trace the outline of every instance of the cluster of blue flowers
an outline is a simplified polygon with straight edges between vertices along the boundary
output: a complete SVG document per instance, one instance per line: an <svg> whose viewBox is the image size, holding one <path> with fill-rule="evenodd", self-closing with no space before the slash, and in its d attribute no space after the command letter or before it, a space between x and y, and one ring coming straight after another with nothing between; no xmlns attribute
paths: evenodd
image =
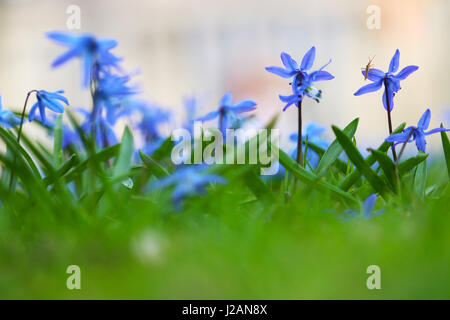
<svg viewBox="0 0 450 320"><path fill-rule="evenodd" d="M136 131L141 134L145 144L139 149L148 154L153 153L166 138L160 131L160 125L171 123L171 113L153 104L138 98L140 91L136 85L130 84L132 76L124 71L121 65L122 60L111 52L118 44L116 40L98 38L90 34L74 34L63 32L49 32L46 37L68 49L53 61L52 66L58 67L74 59L79 59L82 67L81 86L85 89L89 89L92 97L92 108L73 108L83 119L81 128L85 135L90 136L98 148L105 148L119 143L113 128L120 118L127 118ZM292 105L296 105L299 111L299 132L291 135L290 139L297 142L297 160L301 166L300 155L304 147L305 139L325 149L330 144L321 137L325 129L312 122L303 132L301 115L302 103L305 96L319 103L323 92L314 86L316 82L335 79L333 75L324 70L331 62L331 59L317 70L311 72L316 54L316 48L312 47L302 58L300 65L288 54L283 52L281 58L284 67L268 66L267 71L290 80L291 94L278 96L285 105L283 111ZM400 83L417 70L417 66L407 66L397 73L399 66L400 53L397 49L386 72L371 67L362 72L365 79L370 79L371 83L360 88L354 95L358 96L384 88L382 103L388 113L389 135L386 141L393 143L393 156L396 158L395 145L415 141L419 151L425 152L426 146L425 136L450 129L438 128L427 131L432 113L427 109L416 126L410 126L401 133L392 135L391 112L394 106L394 98L401 88ZM21 118L10 111L2 109L2 101L0 95L0 124L7 128L20 126L18 141L29 98L34 94L36 99L28 114L29 121L35 120L52 129L56 114L64 113L64 105L68 106L69 102L62 91L30 90L27 95ZM192 132L193 120L204 121L218 119L218 127L224 136L227 128L239 127L245 117L243 114L255 110L257 102L250 100L232 103L232 93L226 93L220 101L218 109L196 119L196 101L193 97L185 100L187 119L182 126ZM204 191L205 186L212 182L225 183L224 179L214 175L202 173L201 168L180 167L176 172L166 178L159 180L152 188L160 188L175 185L172 198L178 205L185 196ZM80 148L84 147L78 132L64 123L62 145L64 149L71 147ZM320 157L309 149L305 157L310 167L316 167ZM371 197L368 201L367 207L372 207L377 197ZM49 117L46 113L47 109L53 112Z"/></svg>

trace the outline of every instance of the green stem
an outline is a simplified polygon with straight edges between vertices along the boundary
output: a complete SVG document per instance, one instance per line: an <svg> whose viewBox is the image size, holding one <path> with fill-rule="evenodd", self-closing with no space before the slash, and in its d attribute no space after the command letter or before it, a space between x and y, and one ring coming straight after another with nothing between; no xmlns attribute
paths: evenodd
<svg viewBox="0 0 450 320"><path fill-rule="evenodd" d="M32 93L39 92L36 90L32 90L28 92L25 100L22 112L21 117L20 125L18 131L17 142L20 143L21 136L22 132L23 124L27 106L29 98ZM14 177L14 173L12 170L11 173L9 186L10 190L11 190L13 183ZM14 159L14 165L16 162L16 156Z"/></svg>

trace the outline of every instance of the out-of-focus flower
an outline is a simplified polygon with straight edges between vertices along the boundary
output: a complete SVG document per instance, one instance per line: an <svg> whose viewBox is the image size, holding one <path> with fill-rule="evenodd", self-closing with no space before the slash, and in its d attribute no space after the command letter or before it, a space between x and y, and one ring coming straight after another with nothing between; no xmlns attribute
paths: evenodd
<svg viewBox="0 0 450 320"><path fill-rule="evenodd" d="M416 71L420 67L413 65L407 66L395 75L393 74L398 70L399 66L400 53L398 49L397 49L392 59L387 73L384 72L378 69L373 68L369 69L368 73L367 78L373 82L360 88L354 95L357 96L378 90L385 84L385 89L382 100L383 100L384 109L388 110L388 103L386 99L388 96L389 102L390 111L392 111L394 104L394 95L401 89L400 82L401 80L405 80L410 74ZM365 77L365 69L361 72Z"/></svg>
<svg viewBox="0 0 450 320"><path fill-rule="evenodd" d="M411 126L403 130L403 132L391 135L385 140L388 142L394 143L394 145L416 141L416 146L419 151L425 152L426 148L426 140L424 136L444 131L450 131L450 129L442 128L437 128L430 130L426 132L429 126L431 115L430 109L427 109L422 116L418 122L417 126Z"/></svg>
<svg viewBox="0 0 450 320"><path fill-rule="evenodd" d="M62 128L62 149L65 149L72 145L77 147L78 148L82 147L81 146L81 139L78 133L67 125L63 125Z"/></svg>
<svg viewBox="0 0 450 320"><path fill-rule="evenodd" d="M153 183L149 188L150 191L157 189L161 189L174 186L172 193L172 198L175 208L181 209L182 205L182 201L185 197L199 194L203 194L206 192L206 188L209 184L214 183L222 184L226 183L226 179L219 175L200 172L203 170L204 166L195 165L197 166L188 166L177 169L174 173Z"/></svg>
<svg viewBox="0 0 450 320"><path fill-rule="evenodd" d="M117 119L122 117L131 116L135 114L141 115L141 117L135 125L137 129L141 132L146 142L147 141L152 141L157 140L162 138L160 131L160 125L164 123L168 123L171 118L171 113L168 111L161 108L155 104L151 104L146 101L133 99L129 99L123 102L123 108L116 114L115 118Z"/></svg>
<svg viewBox="0 0 450 320"><path fill-rule="evenodd" d="M377 194L371 194L371 195L367 197L363 203L361 210L361 213L357 211L349 209L345 210L341 216L344 220L348 220L357 216L362 215L365 219L369 220L384 213L384 208L378 210L374 212L374 208L378 197Z"/></svg>
<svg viewBox="0 0 450 320"><path fill-rule="evenodd" d="M86 110L78 108L76 111L83 115L85 117L85 121L81 124L81 128L86 135L94 135L96 143L100 148L105 148L117 144L118 140L113 128L105 118L102 114L98 115L94 121L92 121L91 113ZM70 132L66 140L76 139L73 141L76 141L78 135L79 134L75 133L76 136L70 136Z"/></svg>
<svg viewBox="0 0 450 320"><path fill-rule="evenodd" d="M311 69L315 60L316 50L314 46L303 56L300 68L296 61L288 54L283 52L281 55L282 62L285 68L278 67L274 66L270 67L265 67L267 71L275 74L284 78L293 78L292 83L293 94L289 96L280 95L280 100L286 103L286 105L283 110L284 111L293 104L303 100L304 95L305 95L313 99L317 102L319 102L321 97L321 91L313 86L313 82L335 79L329 72L322 70L331 63L331 59L323 66L319 70L308 73L307 71Z"/></svg>
<svg viewBox="0 0 450 320"><path fill-rule="evenodd" d="M57 67L74 58L80 58L82 63L82 83L83 87L88 87L93 78L92 74L95 65L98 63L99 67L112 66L117 67L118 63L121 60L109 52L113 48L117 46L117 41L110 39L99 39L90 34L83 34L79 35L66 32L61 32L55 31L47 33L47 37L60 44L68 47L68 51L67 51L52 62L52 67Z"/></svg>
<svg viewBox="0 0 450 320"><path fill-rule="evenodd" d="M208 121L214 119L218 117L218 126L221 131L223 136L225 136L225 131L229 127L233 120L237 118L240 113L252 111L255 109L256 103L252 100L246 100L233 104L232 101L232 93L228 93L223 96L220 102L219 109L211 112L202 117L201 117L196 120L203 121Z"/></svg>
<svg viewBox="0 0 450 320"><path fill-rule="evenodd" d="M313 143L324 149L328 148L329 142L321 137L325 131L325 128L315 123L311 123L307 125L305 132L302 136L302 141L306 142L307 141ZM317 166L320 159L319 155L312 149L308 147L306 157L308 162L313 168ZM298 133L293 133L290 137L290 141L297 142L298 140ZM291 157L295 159L297 154L297 146L292 153ZM305 146L302 147L305 148Z"/></svg>
<svg viewBox="0 0 450 320"><path fill-rule="evenodd" d="M69 105L68 101L65 97L61 95L65 91L60 90L53 92L49 92L44 90L40 90L36 91L36 95L37 101L31 108L29 114L29 121L33 121L35 119L39 120L45 125L47 125L47 120L45 112L45 108L48 108L53 111L57 113L64 113L64 107L61 102L66 103L64 104ZM39 111L39 118L35 116L38 109Z"/></svg>
<svg viewBox="0 0 450 320"><path fill-rule="evenodd" d="M121 109L124 109L123 103L124 99L138 93L139 91L137 87L128 85L130 78L129 76L120 76L107 73L101 76L98 80L98 87L94 94L94 98L95 106L92 115L94 122L95 118L105 110L107 120L112 124L114 124L117 118L120 117L120 113Z"/></svg>
<svg viewBox="0 0 450 320"><path fill-rule="evenodd" d="M11 128L20 125L21 121L20 117L17 117L13 112L9 110L3 109L2 102L2 97L0 94L0 123L3 127L7 128Z"/></svg>

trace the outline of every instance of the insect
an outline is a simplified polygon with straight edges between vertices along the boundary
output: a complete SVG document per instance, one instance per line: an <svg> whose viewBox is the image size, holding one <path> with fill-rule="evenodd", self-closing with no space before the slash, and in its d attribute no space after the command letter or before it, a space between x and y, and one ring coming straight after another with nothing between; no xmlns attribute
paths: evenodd
<svg viewBox="0 0 450 320"><path fill-rule="evenodd" d="M367 65L361 70L365 70L364 79L365 80L367 80L368 76L368 74L369 70L373 67L372 63L375 57L375 56L374 54L373 58L370 58L369 56L369 61Z"/></svg>

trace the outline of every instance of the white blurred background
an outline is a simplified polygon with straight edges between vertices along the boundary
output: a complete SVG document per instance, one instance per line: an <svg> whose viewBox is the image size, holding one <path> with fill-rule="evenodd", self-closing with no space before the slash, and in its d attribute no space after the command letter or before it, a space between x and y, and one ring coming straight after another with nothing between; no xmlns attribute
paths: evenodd
<svg viewBox="0 0 450 320"><path fill-rule="evenodd" d="M382 91L357 97L352 94L365 83L359 70L367 63L369 56L376 55L374 66L386 71L395 49L401 49L400 68L412 64L420 66L419 70L402 83L403 89L396 95L393 116L394 127L404 120L413 126L427 107L432 110L431 126L438 127L450 105L448 82L450 68L449 53L450 1L446 0L245 0L99 0L92 1L34 0L0 1L0 93L6 107L20 111L27 91L31 89L66 90L71 106L90 106L89 92L80 90L80 64L73 61L56 70L50 68L51 61L65 49L45 39L44 32L52 30L66 30L67 10L68 5L78 5L81 9L81 29L75 31L93 33L101 37L116 38L120 44L114 53L125 58L125 67L130 71L141 70L136 82L141 84L144 97L174 110L178 118L183 117L182 98L195 94L200 100L201 113L213 110L225 91L232 91L236 99L252 98L258 102L257 115L263 123L282 111L283 105L277 95L291 92L287 81L265 71L264 66L281 65L280 54L284 50L298 60L314 44L317 49L315 69L332 58L334 62L326 69L336 76L335 80L317 83L317 87L323 90L323 99L320 105L311 100L304 103L304 117L306 122L313 121L327 127L327 137L332 138L331 123L343 127L355 117L361 117L357 135L359 147L364 148L376 145L387 136L386 114L381 102ZM280 116L278 126L286 137L296 129L296 109L292 107ZM381 30L369 30L365 24L370 15L366 11L371 4L381 7ZM439 134L428 141L430 149L440 149Z"/></svg>

